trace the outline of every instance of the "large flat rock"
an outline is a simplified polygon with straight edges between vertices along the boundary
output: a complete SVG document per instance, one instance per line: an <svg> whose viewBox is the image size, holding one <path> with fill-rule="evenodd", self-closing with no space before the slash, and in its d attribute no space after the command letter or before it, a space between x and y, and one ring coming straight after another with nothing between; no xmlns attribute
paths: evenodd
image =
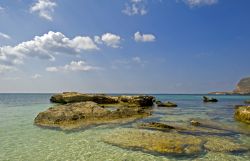
<svg viewBox="0 0 250 161"><path fill-rule="evenodd" d="M37 125L47 127L57 127L63 129L71 129L90 125L94 125L108 123L117 123L122 122L128 120L128 121L150 115L150 108L144 108L136 106L125 106L125 104L110 107L106 107L100 106L95 102L87 101L88 102L71 103L60 105L55 106L50 108L43 112L40 112L35 119L34 122Z"/></svg>

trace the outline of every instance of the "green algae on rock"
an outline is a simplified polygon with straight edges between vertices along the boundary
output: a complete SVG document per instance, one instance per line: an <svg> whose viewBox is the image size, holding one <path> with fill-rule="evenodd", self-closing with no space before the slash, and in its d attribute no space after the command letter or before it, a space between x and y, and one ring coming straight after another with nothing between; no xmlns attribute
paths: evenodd
<svg viewBox="0 0 250 161"><path fill-rule="evenodd" d="M236 111L235 109L235 113L234 115L235 119L236 119L243 122L250 124L250 106L239 106L241 107L237 107Z"/></svg>
<svg viewBox="0 0 250 161"><path fill-rule="evenodd" d="M150 108L133 107L129 107L119 106L111 110L109 108L105 108L100 106L95 102L87 101L88 102L71 103L60 105L54 106L43 112L40 112L35 119L34 122L37 125L47 127L57 127L63 129L69 129L92 125L108 123L116 123L126 121L126 120L131 121L131 120L143 117L150 115Z"/></svg>

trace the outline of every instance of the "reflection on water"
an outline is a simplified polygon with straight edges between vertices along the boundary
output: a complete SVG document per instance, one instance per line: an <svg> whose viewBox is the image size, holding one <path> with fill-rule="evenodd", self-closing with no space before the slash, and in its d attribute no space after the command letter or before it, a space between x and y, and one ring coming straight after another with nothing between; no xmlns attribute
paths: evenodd
<svg viewBox="0 0 250 161"><path fill-rule="evenodd" d="M250 148L250 126L246 124L238 122L233 119L234 105L242 104L244 100L250 99L246 96L214 96L219 99L218 103L204 103L201 101L202 95L155 95L160 101L171 101L176 102L179 106L175 108L155 108L152 116L133 122L129 124L121 125L114 124L110 125L105 125L69 132L40 128L33 125L33 120L38 112L45 110L50 106L49 99L52 94L0 94L0 160L23 160L27 161L40 160L95 160L121 160L125 161L142 160L195 160L250 160L250 152L242 153L206 152L201 154L196 157L179 157L172 155L162 155L153 153L145 152L141 150L130 148L123 148L102 142L102 136L108 135L120 128L135 128L138 122L142 122L159 121L165 123L182 127L188 127L190 118L199 118L205 120L211 120L226 125L230 126L232 131L227 132L228 136L238 143L246 145ZM197 133L198 137L203 133ZM212 133L217 131L213 128ZM112 107L110 110L114 110Z"/></svg>

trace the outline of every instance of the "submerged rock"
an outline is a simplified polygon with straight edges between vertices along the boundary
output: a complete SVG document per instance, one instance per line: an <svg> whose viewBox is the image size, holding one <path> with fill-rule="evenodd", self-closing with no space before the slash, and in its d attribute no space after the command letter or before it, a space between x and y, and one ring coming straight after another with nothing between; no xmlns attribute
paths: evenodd
<svg viewBox="0 0 250 161"><path fill-rule="evenodd" d="M210 98L205 96L203 96L203 102L218 102L218 100L214 98Z"/></svg>
<svg viewBox="0 0 250 161"><path fill-rule="evenodd" d="M234 117L238 120L246 123L250 124L250 106L242 106L238 107L235 111Z"/></svg>
<svg viewBox="0 0 250 161"><path fill-rule="evenodd" d="M150 115L150 109L143 108L139 107L128 107L120 106L111 109L102 107L97 104L98 103L88 101L87 102L71 103L63 105L58 105L38 114L34 121L36 125L48 127L58 127L64 129L68 129L80 127L90 125L96 124L111 123L117 121L119 122L123 120L134 118L134 119Z"/></svg>
<svg viewBox="0 0 250 161"><path fill-rule="evenodd" d="M246 104L250 104L250 100L247 100L243 102Z"/></svg>
<svg viewBox="0 0 250 161"><path fill-rule="evenodd" d="M57 103L61 103L65 104L66 103L71 103L80 102L91 101L100 104L106 104L123 103L127 103L136 105L141 106L151 106L153 105L154 97L152 96L146 96L142 95L134 96L111 96L103 94L85 94L74 92L64 92L64 93L53 95L50 100L52 102Z"/></svg>
<svg viewBox="0 0 250 161"><path fill-rule="evenodd" d="M133 148L147 152L155 152L163 154L188 155L192 155L201 154L205 152L221 152L225 153L236 152L247 152L249 149L242 144L236 143L233 139L228 137L208 136L209 135L201 136L195 136L186 134L182 134L174 132L151 131L147 130L136 129L126 128L119 128L104 136L103 139L104 142L110 144L123 148Z"/></svg>
<svg viewBox="0 0 250 161"><path fill-rule="evenodd" d="M190 121L191 125L197 126L201 125L201 123L195 120L192 120Z"/></svg>
<svg viewBox="0 0 250 161"><path fill-rule="evenodd" d="M194 121L199 122L199 125L195 126L196 127L206 128L209 129L214 130L218 130L227 132L232 133L236 133L250 135L250 131L246 129L243 128L243 129L237 126L233 126L230 124L225 124L218 121L211 120L205 119L195 118L197 119L191 119Z"/></svg>
<svg viewBox="0 0 250 161"><path fill-rule="evenodd" d="M164 102L158 101L156 102L157 106L162 107L177 107L178 105L172 102L166 101L168 102Z"/></svg>
<svg viewBox="0 0 250 161"><path fill-rule="evenodd" d="M155 122L150 122L148 123L143 123L138 125L138 127L142 128L153 129L162 130L166 131L167 130L168 131L176 128L174 127L163 123Z"/></svg>
<svg viewBox="0 0 250 161"><path fill-rule="evenodd" d="M169 133L157 131L153 131L136 129L119 129L112 132L113 133L107 135L103 138L104 142L121 147L126 148L134 148L139 149L143 151L171 154L187 155L191 155L199 153L203 152L202 151L202 147L203 141L199 138L194 136L178 134L179 133Z"/></svg>
<svg viewBox="0 0 250 161"><path fill-rule="evenodd" d="M213 137L210 136L206 137L206 143L204 145L205 148L210 151L215 152L243 152L248 150L248 148L240 144L235 142L233 139L229 138L217 137Z"/></svg>

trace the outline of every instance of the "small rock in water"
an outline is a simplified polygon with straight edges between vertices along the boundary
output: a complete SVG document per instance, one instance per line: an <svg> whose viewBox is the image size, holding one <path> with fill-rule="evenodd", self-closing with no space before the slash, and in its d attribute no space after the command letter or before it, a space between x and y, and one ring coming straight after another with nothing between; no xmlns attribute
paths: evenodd
<svg viewBox="0 0 250 161"><path fill-rule="evenodd" d="M156 104L160 107L177 107L178 105L176 103L170 102L169 101L165 102L157 101Z"/></svg>
<svg viewBox="0 0 250 161"><path fill-rule="evenodd" d="M246 104L250 104L250 100L247 100L243 102Z"/></svg>
<svg viewBox="0 0 250 161"><path fill-rule="evenodd" d="M214 98L210 98L205 96L203 96L203 102L218 102L218 100Z"/></svg>
<svg viewBox="0 0 250 161"><path fill-rule="evenodd" d="M163 130L171 130L176 128L174 127L163 123L155 122L148 122L150 123L145 123L139 124L139 127L142 128L156 129Z"/></svg>
<svg viewBox="0 0 250 161"><path fill-rule="evenodd" d="M190 125L197 126L201 125L201 123L195 120L191 120L190 122L192 124Z"/></svg>

